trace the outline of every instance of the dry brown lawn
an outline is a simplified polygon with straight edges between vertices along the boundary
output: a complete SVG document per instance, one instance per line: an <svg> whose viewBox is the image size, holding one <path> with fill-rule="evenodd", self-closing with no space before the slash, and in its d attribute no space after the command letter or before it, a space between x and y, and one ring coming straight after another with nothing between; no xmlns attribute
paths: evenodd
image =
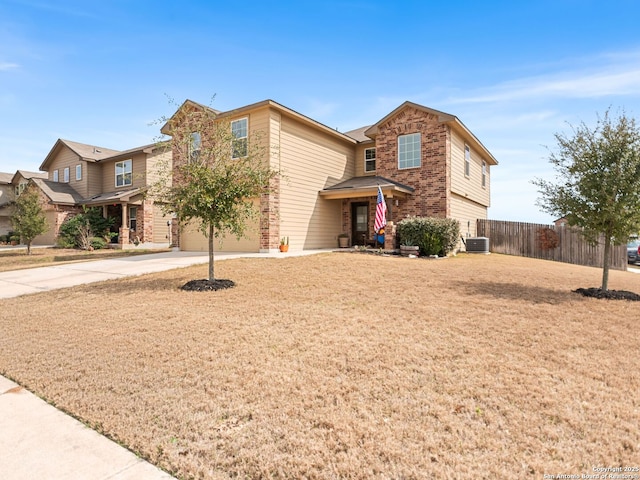
<svg viewBox="0 0 640 480"><path fill-rule="evenodd" d="M27 255L26 249L0 249L0 272L20 269L56 265L64 263L97 260L104 259L163 252L169 250L128 250L106 249L91 251L86 251L74 249L48 248L32 248L32 255Z"/></svg>
<svg viewBox="0 0 640 480"><path fill-rule="evenodd" d="M444 260L403 259L359 254L334 253L300 258L228 260L216 264L217 276L237 281L236 288L215 292L182 292L178 288L188 280L207 276L203 266L0 301L0 372L181 478L308 478L313 479L416 478L543 478L543 474L592 474L594 466L636 466L640 457L640 348L639 303L590 299L571 292L573 288L599 286L600 269L506 256L461 256ZM640 292L640 274L612 271L610 288Z"/></svg>

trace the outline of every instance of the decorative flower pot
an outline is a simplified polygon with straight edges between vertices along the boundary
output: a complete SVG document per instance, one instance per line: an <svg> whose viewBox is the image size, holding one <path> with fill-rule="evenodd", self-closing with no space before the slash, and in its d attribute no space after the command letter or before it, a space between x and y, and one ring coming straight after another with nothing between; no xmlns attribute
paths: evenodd
<svg viewBox="0 0 640 480"><path fill-rule="evenodd" d="M347 237L338 237L339 248L348 248L349 246L349 238Z"/></svg>
<svg viewBox="0 0 640 480"><path fill-rule="evenodd" d="M279 248L280 252L284 252L283 253L288 251L289 247L289 245L280 245Z"/></svg>
<svg viewBox="0 0 640 480"><path fill-rule="evenodd" d="M419 254L419 247L417 246L410 246L402 245L401 244L400 249L401 256L403 256L407 257L411 255L418 256Z"/></svg>

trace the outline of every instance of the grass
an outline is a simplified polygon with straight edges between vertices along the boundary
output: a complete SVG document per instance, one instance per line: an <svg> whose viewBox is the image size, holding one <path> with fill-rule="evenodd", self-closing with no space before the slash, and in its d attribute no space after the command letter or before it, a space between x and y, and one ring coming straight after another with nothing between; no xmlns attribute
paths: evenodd
<svg viewBox="0 0 640 480"><path fill-rule="evenodd" d="M638 331L638 306L635 302L596 300L571 293L572 289L599 285L600 269L506 256L461 256L444 260L422 260L339 253L296 258L227 260L216 264L216 277L235 280L236 288L215 292L182 292L178 288L188 280L206 277L206 265L0 301L0 371L180 478L348 478L541 478L545 474L592 474L593 466L635 466L640 455L640 338ZM640 275L612 270L611 288L640 292Z"/></svg>
<svg viewBox="0 0 640 480"><path fill-rule="evenodd" d="M57 265L65 263L123 257L161 252L166 250L129 250L107 249L88 251L74 249L48 248L32 248L32 255L27 255L27 249L12 249L0 250L0 272L21 269Z"/></svg>

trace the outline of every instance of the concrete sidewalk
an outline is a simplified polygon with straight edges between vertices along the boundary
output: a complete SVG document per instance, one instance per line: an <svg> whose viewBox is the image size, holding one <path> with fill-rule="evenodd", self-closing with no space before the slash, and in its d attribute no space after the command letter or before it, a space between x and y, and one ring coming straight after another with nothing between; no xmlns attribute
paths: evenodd
<svg viewBox="0 0 640 480"><path fill-rule="evenodd" d="M172 479L170 475L136 456L129 451L60 411L13 382L0 375L0 477L9 480L29 480L33 479L62 480L141 480ZM208 252L167 252L162 253L51 266L4 272L0 272L0 298L9 298L89 283L157 272L208 262ZM242 257L265 258L283 258L327 252L332 250L307 250L296 252L264 254L228 253L216 253L215 261Z"/></svg>

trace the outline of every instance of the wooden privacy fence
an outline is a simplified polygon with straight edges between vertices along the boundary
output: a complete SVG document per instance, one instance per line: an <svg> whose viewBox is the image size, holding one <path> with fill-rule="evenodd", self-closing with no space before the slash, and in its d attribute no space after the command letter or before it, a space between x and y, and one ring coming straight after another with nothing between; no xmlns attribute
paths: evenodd
<svg viewBox="0 0 640 480"><path fill-rule="evenodd" d="M477 220L477 236L489 238L489 248L491 252L557 261L587 266L602 267L604 255L604 240L602 236L597 245L590 245L581 234L580 229L566 226L560 227L552 225L490 220ZM627 260L626 245L612 246L610 268L621 270L627 270Z"/></svg>

